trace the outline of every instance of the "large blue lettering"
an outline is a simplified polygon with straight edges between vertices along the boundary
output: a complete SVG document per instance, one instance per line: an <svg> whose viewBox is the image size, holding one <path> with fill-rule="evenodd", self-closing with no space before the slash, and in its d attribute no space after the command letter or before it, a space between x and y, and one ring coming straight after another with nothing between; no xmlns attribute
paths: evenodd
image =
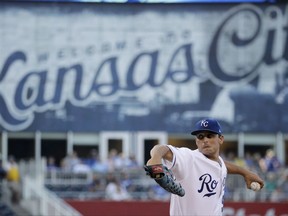
<svg viewBox="0 0 288 216"><path fill-rule="evenodd" d="M117 59L116 57L112 57L114 58L110 58L102 62L102 63L99 67L94 78L93 85L91 88L90 93L91 95L93 92L93 91L97 92L98 95L103 96L109 96L114 94L118 91L119 87L119 80L118 73L116 65ZM109 82L103 82L100 77L101 73L105 73L105 70L103 69L106 64L108 65L110 70L108 70L108 72L110 76L111 81Z"/></svg>
<svg viewBox="0 0 288 216"><path fill-rule="evenodd" d="M20 110L26 110L33 106L33 105L42 106L46 104L44 100L44 94L46 81L47 77L46 78L47 72L44 71L40 72L33 72L25 75L18 85L15 92L15 102L14 102L16 107ZM28 81L29 83L29 79L33 81L33 85L29 86Z"/></svg>
<svg viewBox="0 0 288 216"><path fill-rule="evenodd" d="M0 104L1 110L0 115L0 119L2 118L4 122L8 122L10 126L11 125L18 126L16 125L22 124L26 121L25 117L15 117L15 114L12 113L10 107L9 109L8 104L6 101L5 96L4 98L2 94L0 94ZM27 59L26 60L26 55L22 52L18 51L13 53L9 56L4 64L2 71L1 69L0 78L0 83L3 82L4 79L7 74L9 69L15 62L19 61L25 63ZM11 127L7 127L8 129Z"/></svg>
<svg viewBox="0 0 288 216"><path fill-rule="evenodd" d="M288 60L288 23L284 24L278 28L272 25L267 31L267 37L264 33L266 43L263 43L263 49L260 47L258 51L258 61L256 61L250 65L242 65L242 70L244 67L244 72L242 71L240 75L237 71L226 71L222 66L221 57L225 56L225 52L221 52L221 48L225 48L219 46L220 40L229 35L224 33L229 29L228 24L233 21L236 16L243 13L249 14L249 16L253 18L256 24L256 28L252 30L252 34L245 37L240 37L238 32L234 31L230 38L229 45L239 48L247 47L251 46L260 39L260 32L262 31L263 36L264 27L259 10L255 7L248 5L246 5L232 12L220 25L215 34L210 47L209 54L209 66L211 71L213 75L218 81L223 82L231 82L240 81L244 80L249 77L250 79L255 78L258 72L257 70L260 65L264 63L268 65L274 64L280 61L281 59ZM274 48L276 45L276 34L283 34L284 41L283 48L284 46L283 53L277 55L273 54ZM270 19L271 23L277 22L277 18L281 24L281 20L285 15L284 13L281 17L276 11L275 7L270 13L266 15L266 19ZM230 55L235 56L236 59L238 55L237 51L234 53L230 53ZM279 18L278 16L271 14L278 14Z"/></svg>
<svg viewBox="0 0 288 216"><path fill-rule="evenodd" d="M191 51L192 44L188 44L182 46L176 50L171 59L168 66L168 74L171 80L172 80L176 83L184 83L188 81L195 75L194 68ZM177 70L172 70L171 68L173 64L175 61L176 57L180 55L182 53L185 55L180 59L184 59L186 64L185 68L184 68Z"/></svg>
<svg viewBox="0 0 288 216"><path fill-rule="evenodd" d="M242 9L237 11L226 18L219 27L213 39L210 47L209 56L209 66L211 71L216 78L217 79L222 81L229 82L238 81L247 77L252 73L255 72L256 68L258 68L261 63L260 61L255 63L254 67L251 67L250 71L246 71L246 73L241 76L233 71L232 75L228 72L223 70L220 65L221 65L219 61L219 46L218 44L222 35L225 30L226 25L228 25L229 21L233 20L233 17L242 12L249 12L256 20L258 24L257 23L257 27L254 31L254 35L253 33L250 37L245 38L241 38L236 34L238 33L234 31L231 37L231 42L234 46L239 47L247 46L251 44L258 36L261 28L262 23L261 22L260 15L250 8L244 8ZM237 53L235 53L235 58L237 58Z"/></svg>
<svg viewBox="0 0 288 216"><path fill-rule="evenodd" d="M35 112L44 112L50 109L54 110L65 105L65 102L69 101L76 106L82 106L100 97L105 98L111 97L122 91L135 91L144 87L157 88L162 86L168 82L176 84L180 84L188 82L196 76L193 60L192 49L194 44L185 44L178 47L171 53L164 53L160 50L154 50L149 52L145 50L133 57L124 70L126 71L120 71L119 65L121 56L111 56L104 59L95 67L95 71L89 71L80 63L57 68L56 71L43 70L39 69L37 70L25 71L25 66L29 69L28 60L24 52L18 51L11 54L4 63L0 75L0 84L6 83L11 76L18 76L15 83L14 82L9 85L9 94L5 94L5 89L1 87L0 98L0 123L6 128L14 130L22 129L28 126L33 120ZM282 60L288 61L288 25L286 18L282 25L264 25L262 17L272 22L282 18L278 12L279 17L270 15L276 7L270 7L270 13L262 13L256 6L250 5L241 6L232 9L216 31L209 48L208 61L208 66L212 76L208 78L215 79L222 84L226 83L243 81L248 82L259 74L258 68L263 63L269 65L274 64ZM227 41L229 47L233 47L233 53L228 54L237 58L238 50L251 47L255 49L255 44L263 37L256 61L251 61L249 65L240 65L241 69L241 73L237 73L237 66L234 67L236 71L228 71L222 58L225 54L225 48L220 46L221 42ZM240 14L246 14L252 19L256 27L252 29L250 33L243 36L235 29L231 30L230 24L238 20ZM279 34L284 38L283 53L275 53L276 41ZM22 71L15 71L13 70L17 63L23 63ZM43 55L38 60L39 65L48 59L49 55ZM55 77L55 85L49 85L49 77L52 73ZM87 82L85 75L88 71L93 78ZM116 45L118 51L126 46L126 43ZM62 60L65 56L62 50L58 56ZM160 71L159 62L167 64ZM89 47L87 53L94 53L95 51ZM77 55L76 50L73 49L72 57ZM103 46L104 51L112 48ZM182 64L178 64L179 58L181 61ZM24 71L26 75L21 75ZM66 80L71 81L68 84ZM200 71L196 71L198 75Z"/></svg>
<svg viewBox="0 0 288 216"><path fill-rule="evenodd" d="M193 66L191 50L192 45L188 44L180 47L174 52L171 58L166 71L161 78L156 78L158 74L157 67L160 51L155 51L150 53L146 52L138 54L131 62L126 74L126 81L120 85L119 74L117 66L118 57L113 57L103 60L94 74L94 78L88 87L83 84L84 74L83 67L80 63L70 66L58 68L56 75L56 84L52 90L48 85L48 75L49 71L32 71L27 73L20 79L19 83L14 83L15 87L14 98L5 98L0 95L0 103L2 100L2 105L1 112L4 125L13 126L17 125L21 128L26 127L28 123L34 118L33 112L43 112L51 108L56 109L60 106L64 106L65 102L69 100L74 105L84 104L94 96L111 96L115 94L120 90L125 91L134 91L144 86L148 85L153 88L159 87L163 85L169 80L175 83L183 83L188 81L195 75ZM27 61L26 55L22 52L15 52L7 59L0 76L0 81L4 82L9 70L16 61L22 60L23 62ZM172 67L177 58L181 58L185 64L183 68L175 70ZM145 58L149 60L149 64L144 66L147 71L145 76L136 70L142 65ZM139 80L139 75L141 82L136 83L135 78ZM12 109L7 108L7 104L11 105ZM67 83L66 79L69 79L70 83ZM67 86L69 86L69 92L67 92ZM49 97L46 95L49 90ZM14 113L9 110L14 110Z"/></svg>

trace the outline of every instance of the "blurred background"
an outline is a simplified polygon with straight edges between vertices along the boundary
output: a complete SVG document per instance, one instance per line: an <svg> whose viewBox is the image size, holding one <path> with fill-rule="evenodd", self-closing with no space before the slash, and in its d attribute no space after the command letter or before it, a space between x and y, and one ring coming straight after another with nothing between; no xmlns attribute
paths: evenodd
<svg viewBox="0 0 288 216"><path fill-rule="evenodd" d="M226 184L224 215L288 215L288 209L288 52L288 4L283 1L248 0L244 1L172 0L125 1L120 0L96 1L64 0L60 1L38 0L2 0L0 4L0 143L1 165L0 169L1 183L0 216L38 215L168 215L170 195L144 174L143 166L150 157L149 151L158 143L196 149L194 137L189 135L195 122L204 117L217 118L222 126L225 137L221 155L225 159L254 171L265 180L265 186L259 193L248 190L242 177L229 175Z"/></svg>

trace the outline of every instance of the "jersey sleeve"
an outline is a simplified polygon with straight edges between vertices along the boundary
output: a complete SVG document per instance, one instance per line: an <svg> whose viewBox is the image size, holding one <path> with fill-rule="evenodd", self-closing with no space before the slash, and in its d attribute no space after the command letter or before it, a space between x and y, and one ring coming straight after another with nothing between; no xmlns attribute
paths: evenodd
<svg viewBox="0 0 288 216"><path fill-rule="evenodd" d="M194 158L193 155L189 149L185 148L178 148L171 145L167 145L172 152L173 154L173 158L172 162L171 162L167 160L163 160L164 164L166 165L168 169L172 169L171 170L176 178L176 179L180 181L186 177L185 174L187 173L186 170L189 169L193 168L193 162Z"/></svg>

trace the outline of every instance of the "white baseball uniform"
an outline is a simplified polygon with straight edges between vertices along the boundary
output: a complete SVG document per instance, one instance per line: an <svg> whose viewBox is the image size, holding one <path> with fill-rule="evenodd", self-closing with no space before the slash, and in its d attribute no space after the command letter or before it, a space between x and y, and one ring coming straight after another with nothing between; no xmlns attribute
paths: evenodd
<svg viewBox="0 0 288 216"><path fill-rule="evenodd" d="M221 157L219 157L221 163L209 159L198 150L191 150L187 148L178 148L168 145L173 153L173 161L171 162L164 160L164 164L171 170L176 178L177 182L179 182L185 190L185 196L183 197L171 194L170 209L170 216L211 216L222 215L225 181L227 174L227 169Z"/></svg>

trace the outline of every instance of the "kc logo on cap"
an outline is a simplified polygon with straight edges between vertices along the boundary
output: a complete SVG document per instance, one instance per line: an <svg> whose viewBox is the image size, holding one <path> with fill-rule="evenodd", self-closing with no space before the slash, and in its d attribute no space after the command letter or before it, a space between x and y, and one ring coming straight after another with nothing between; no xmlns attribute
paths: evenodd
<svg viewBox="0 0 288 216"><path fill-rule="evenodd" d="M206 120L202 120L201 122L201 126L206 127L208 126L208 121Z"/></svg>

